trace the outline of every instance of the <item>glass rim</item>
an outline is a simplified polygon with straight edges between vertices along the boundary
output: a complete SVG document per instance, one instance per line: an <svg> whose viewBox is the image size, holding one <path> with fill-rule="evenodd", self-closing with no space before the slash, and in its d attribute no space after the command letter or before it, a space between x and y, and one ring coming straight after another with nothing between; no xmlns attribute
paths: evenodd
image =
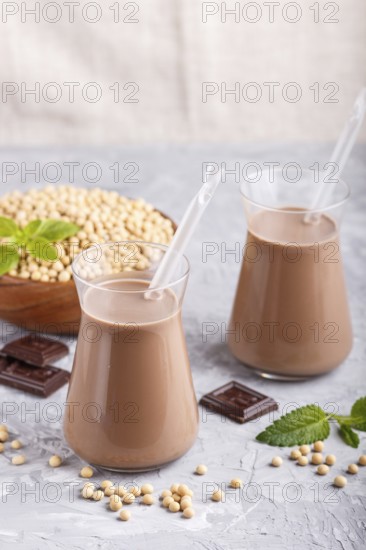
<svg viewBox="0 0 366 550"><path fill-rule="evenodd" d="M75 280L81 282L81 283L97 289L113 293L130 293L143 294L147 292L147 288L139 290L125 290L105 288L93 282L83 278L75 272L75 268L76 264L86 251L91 249L94 247L105 248L111 245L129 245L134 244L148 246L160 249L166 253L169 247L169 246L163 244L145 241L140 241L136 240L130 241L110 241L103 243L94 243L89 247L80 252L74 259L71 265L73 276ZM151 289L151 291L162 291L178 284L188 277L190 270L190 263L186 255L182 253L181 257L185 263L184 273L167 284ZM142 273L147 270L139 270L138 273ZM134 272L128 272L132 274Z"/></svg>
<svg viewBox="0 0 366 550"><path fill-rule="evenodd" d="M345 193L343 198L326 206L322 207L300 210L293 208L287 208L284 211L283 207L268 206L252 199L245 193L244 186L250 184L248 185L258 184L259 182L252 181L252 182L247 181L240 183L240 192L244 200L251 204L264 210L284 213L289 214L303 214L304 212L308 214L316 214L323 213L343 205L349 198L351 193L350 185L343 179L339 178L336 183L336 185L341 185L345 188ZM282 173L282 169L276 167L273 172L276 173ZM303 172L308 173L313 171L307 169L303 169ZM325 173L324 170L319 173ZM298 182L292 182L295 184Z"/></svg>

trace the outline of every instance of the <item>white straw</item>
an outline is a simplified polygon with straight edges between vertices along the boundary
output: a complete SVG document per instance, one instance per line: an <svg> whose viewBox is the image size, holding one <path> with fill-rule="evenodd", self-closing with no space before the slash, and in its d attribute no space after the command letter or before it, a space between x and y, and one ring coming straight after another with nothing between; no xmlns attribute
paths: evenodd
<svg viewBox="0 0 366 550"><path fill-rule="evenodd" d="M210 176L210 178L201 188L190 203L176 232L169 247L157 269L153 278L149 286L150 289L160 288L171 282L171 278L196 227L203 213L214 194L221 180L221 174L220 172L214 176ZM150 293L146 292L148 298Z"/></svg>
<svg viewBox="0 0 366 550"><path fill-rule="evenodd" d="M366 88L363 88L359 93L354 104L351 115L348 120L341 133L334 149L333 153L329 162L338 166L338 177L340 177L348 160L350 154L358 135L366 113ZM316 195L312 204L311 210L319 208L326 203L326 200L332 191L332 187L324 181Z"/></svg>

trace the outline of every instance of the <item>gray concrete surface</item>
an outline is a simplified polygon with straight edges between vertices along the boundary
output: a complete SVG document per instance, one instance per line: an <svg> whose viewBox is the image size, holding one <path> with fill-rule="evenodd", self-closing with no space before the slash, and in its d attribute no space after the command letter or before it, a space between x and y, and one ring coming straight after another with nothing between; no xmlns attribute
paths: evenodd
<svg viewBox="0 0 366 550"><path fill-rule="evenodd" d="M79 498L81 460L69 450L63 440L60 416L66 396L65 387L44 401L0 385L0 404L13 403L18 411L7 418L10 431L25 442L26 465L13 467L8 451L0 455L1 499L0 524L0 545L2 549L23 548L28 550L65 549L172 549L217 550L256 549L347 550L363 548L365 538L366 468L361 468L357 476L347 476L349 485L343 490L336 490L329 482L366 450L366 438L360 431L361 447L356 450L346 446L339 438L335 426L326 444L326 452L336 453L338 460L330 475L323 478L315 475L313 465L302 469L287 459L288 449L271 448L255 441L255 435L269 423L268 415L250 424L241 425L201 411L199 436L195 445L183 458L161 470L145 474L121 476L98 471L96 479L108 478L121 481L152 482L157 493L176 481L187 482L194 490L196 516L188 521L156 505L149 507L135 505L131 506L132 519L124 524L100 502L89 502ZM188 252L192 267L184 308L184 322L197 397L233 378L275 398L283 411L290 404L335 403L345 415L356 398L366 394L365 369L365 257L366 167L364 146L355 150L344 175L353 190L342 228L342 243L354 332L354 346L351 354L340 368L327 376L302 382L283 383L261 379L238 363L217 336L202 342L202 323L208 321L218 323L228 321L240 264L230 255L225 263L215 254L202 263L202 242L226 243L229 249L245 238L245 224L237 185L230 179L222 186L202 221ZM237 145L221 147L187 147L171 148L162 146L108 150L2 150L0 154L1 166L6 162L44 163L72 161L100 163L102 171L101 185L131 196L142 196L178 221L188 200L200 186L202 161L235 162L296 161L307 167L317 161L324 163L332 147L290 146L254 146L244 149ZM229 492L224 503L204 502L205 483L227 483L232 477L241 477L246 484L242 493ZM116 161L138 163L138 183L113 183L109 168ZM66 463L59 469L50 469L46 464L51 453L63 453ZM30 188L31 178L21 184L19 173L1 188ZM210 468L206 477L194 476L192 472L198 463L204 463ZM268 466L275 453L284 456L284 464L279 470ZM72 364L72 353L58 364L70 371ZM78 184L85 185L79 172L76 178ZM69 342L72 352L75 343Z"/></svg>

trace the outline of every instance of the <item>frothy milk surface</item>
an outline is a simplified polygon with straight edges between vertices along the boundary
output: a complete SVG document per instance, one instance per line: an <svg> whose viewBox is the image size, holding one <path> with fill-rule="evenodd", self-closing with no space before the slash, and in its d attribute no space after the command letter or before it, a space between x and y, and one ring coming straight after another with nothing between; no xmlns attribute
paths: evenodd
<svg viewBox="0 0 366 550"><path fill-rule="evenodd" d="M186 452L195 441L198 423L198 413L182 326L180 308L174 292L169 289L162 292L157 300L147 300L142 291L147 290L149 282L143 280L118 278L100 282L96 287L89 287L84 295L81 325L67 402L81 403L73 410L73 419L66 413L64 427L67 440L76 453L90 463L114 469L127 470L147 469L159 466L177 458Z"/></svg>
<svg viewBox="0 0 366 550"><path fill-rule="evenodd" d="M88 288L85 294L83 308L84 312L91 317L95 317L97 321L102 321L113 324L118 323L132 323L145 324L167 318L172 315L176 314L179 309L179 305L176 296L172 290L168 289L163 290L159 295L158 299L148 299L144 291L148 288L149 282L142 279L134 279L114 278L100 281L96 288Z"/></svg>
<svg viewBox="0 0 366 550"><path fill-rule="evenodd" d="M280 210L268 210L255 213L251 218L248 225L250 233L254 234L260 239L271 242L277 242L286 245L291 242L307 246L311 246L316 242L325 241L333 241L338 239L338 231L335 221L330 217L323 214L318 217L310 218L308 222L305 217L307 210L296 208L287 207Z"/></svg>
<svg viewBox="0 0 366 550"><path fill-rule="evenodd" d="M302 210L272 210L259 211L249 220L246 246L229 328L228 344L234 355L245 364L267 373L274 373L286 376L307 376L327 372L340 364L348 354L352 345L352 336L336 222L329 216L323 214L313 223L307 223Z"/></svg>

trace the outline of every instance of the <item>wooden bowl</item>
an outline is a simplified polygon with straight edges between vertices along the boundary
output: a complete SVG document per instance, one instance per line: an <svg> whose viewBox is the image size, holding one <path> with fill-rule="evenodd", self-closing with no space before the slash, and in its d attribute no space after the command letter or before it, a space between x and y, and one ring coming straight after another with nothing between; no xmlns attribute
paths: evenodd
<svg viewBox="0 0 366 550"><path fill-rule="evenodd" d="M80 321L80 307L75 284L73 280L66 283L44 283L7 275L0 277L0 318L4 321L18 326L27 330L59 335L77 335ZM178 228L171 218L159 211L157 211L172 222L174 231Z"/></svg>
<svg viewBox="0 0 366 550"><path fill-rule="evenodd" d="M39 332L55 334L77 334L80 321L80 307L75 284L73 280L66 283L45 283L5 275L0 278L0 319L25 329Z"/></svg>

